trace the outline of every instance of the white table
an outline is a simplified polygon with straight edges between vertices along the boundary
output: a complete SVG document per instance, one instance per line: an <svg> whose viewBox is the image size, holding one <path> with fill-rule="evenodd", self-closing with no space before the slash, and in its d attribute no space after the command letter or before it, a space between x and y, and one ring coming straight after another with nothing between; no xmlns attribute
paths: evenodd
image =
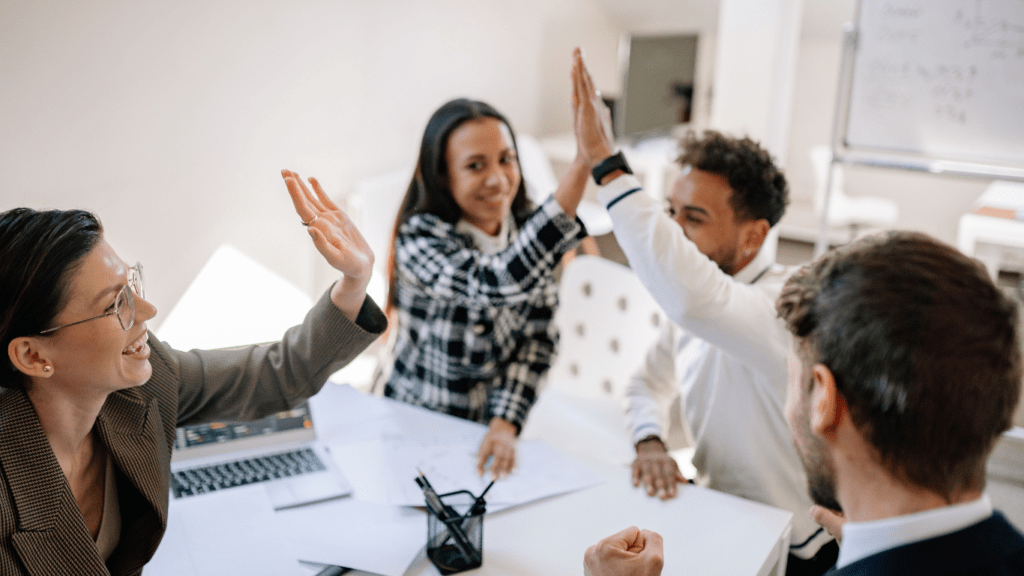
<svg viewBox="0 0 1024 576"><path fill-rule="evenodd" d="M632 454L622 410L613 403L577 398L553 390L542 393L523 431L522 438L540 438L575 457L597 472L606 481L595 487L486 515L484 522L484 566L466 574L519 576L581 574L583 553L588 546L630 525L655 530L664 536L666 552L664 574L737 575L765 575L783 572L787 555L792 513L699 487L685 486L675 499L665 502L650 497L630 484L628 463ZM404 434L436 433L440 427L461 425L462 421L382 398L375 401L389 404ZM338 429L331 420L347 418L343 406L332 405L330 387L313 400L313 411L320 430ZM406 576L435 575L439 573L422 553L407 570ZM338 462L349 474L358 463Z"/></svg>

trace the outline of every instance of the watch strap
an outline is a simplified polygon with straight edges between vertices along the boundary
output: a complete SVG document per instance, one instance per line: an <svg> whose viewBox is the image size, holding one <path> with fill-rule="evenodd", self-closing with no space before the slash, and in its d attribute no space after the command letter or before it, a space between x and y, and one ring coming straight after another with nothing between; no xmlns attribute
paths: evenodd
<svg viewBox="0 0 1024 576"><path fill-rule="evenodd" d="M609 174L617 170L621 170L629 175L633 173L621 150L620 151L606 158L599 163L592 169L591 173L596 183L600 186L602 180Z"/></svg>

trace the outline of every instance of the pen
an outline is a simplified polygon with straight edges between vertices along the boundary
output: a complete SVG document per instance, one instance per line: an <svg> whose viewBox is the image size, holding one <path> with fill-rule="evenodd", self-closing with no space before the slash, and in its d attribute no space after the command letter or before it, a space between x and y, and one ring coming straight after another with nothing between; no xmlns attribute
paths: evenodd
<svg viewBox="0 0 1024 576"><path fill-rule="evenodd" d="M484 501L484 497L486 494L494 484L496 480L492 480L487 486L481 494L476 498L470 513L471 516L482 514L485 510L486 502Z"/></svg>
<svg viewBox="0 0 1024 576"><path fill-rule="evenodd" d="M440 499L422 472L418 470L420 475L414 479L424 494L426 504L447 527L459 552L472 564L478 561L475 548L469 540L458 520L459 516L453 508L442 503Z"/></svg>

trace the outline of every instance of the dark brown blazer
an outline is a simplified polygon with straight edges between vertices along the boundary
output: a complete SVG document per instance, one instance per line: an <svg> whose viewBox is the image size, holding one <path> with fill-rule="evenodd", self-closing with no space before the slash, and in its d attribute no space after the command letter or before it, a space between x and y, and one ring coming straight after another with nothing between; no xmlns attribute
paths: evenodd
<svg viewBox="0 0 1024 576"><path fill-rule="evenodd" d="M318 391L331 374L349 362L385 330L386 320L376 304L367 297L355 324L344 317L325 295L310 311L301 325L289 329L281 342L226 350L180 352L150 335L152 377L144 385L111 394L98 415L95 429L116 466L122 525L119 545L105 564L101 558L27 396L21 389L0 389L0 575L137 575L154 553L166 529L169 491L170 461L176 426L218 420L253 420L294 406Z"/></svg>

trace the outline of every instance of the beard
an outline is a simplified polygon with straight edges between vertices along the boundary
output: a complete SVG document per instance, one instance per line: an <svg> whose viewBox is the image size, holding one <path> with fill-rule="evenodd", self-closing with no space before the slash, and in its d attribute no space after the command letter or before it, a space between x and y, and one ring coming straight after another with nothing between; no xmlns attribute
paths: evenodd
<svg viewBox="0 0 1024 576"><path fill-rule="evenodd" d="M738 249L738 242L734 241L729 245L720 247L714 254L708 255L711 260L715 262L724 273L731 276L735 274L736 270L735 268L736 256Z"/></svg>
<svg viewBox="0 0 1024 576"><path fill-rule="evenodd" d="M837 512L842 512L842 508L836 497L836 476L831 462L826 454L821 440L812 433L809 423L809 416L805 410L801 410L800 419L800 441L793 441L807 476L809 495L814 503Z"/></svg>
<svg viewBox="0 0 1024 576"><path fill-rule="evenodd" d="M822 467L808 468L805 462L805 469L807 473L809 495L814 503L834 511L841 513L842 509L836 498L836 491L835 476L829 462L822 462Z"/></svg>

